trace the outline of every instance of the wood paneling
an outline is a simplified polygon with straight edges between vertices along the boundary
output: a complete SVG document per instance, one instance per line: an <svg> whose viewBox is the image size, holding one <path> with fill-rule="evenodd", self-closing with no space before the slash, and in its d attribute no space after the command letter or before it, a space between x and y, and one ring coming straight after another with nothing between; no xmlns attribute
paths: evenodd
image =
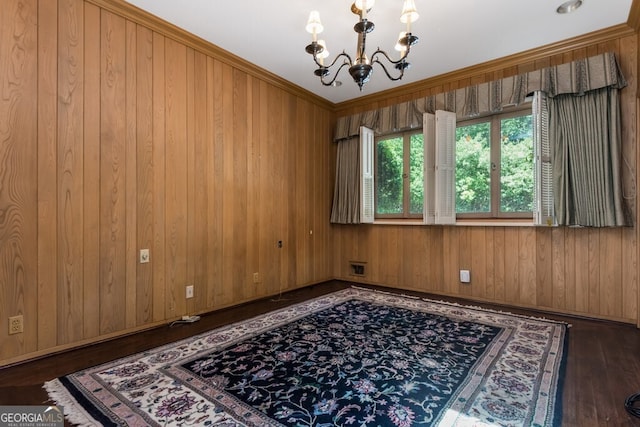
<svg viewBox="0 0 640 427"><path fill-rule="evenodd" d="M3 38L0 42L0 75L2 79L0 90L0 282L0 302L4 316L0 321L0 327L8 330L7 316L24 315L37 309L37 263L38 238L35 228L38 216L36 192L38 182L31 178L36 175L38 160L33 154L37 152L37 82L42 77L37 74L37 5L34 1L26 2L13 1L3 5L3 12L0 16ZM12 336L0 345L0 357L24 350L31 351L37 349L37 317L29 319L32 328L20 336ZM44 146L51 141L42 141Z"/></svg>
<svg viewBox="0 0 640 427"><path fill-rule="evenodd" d="M166 109L165 132L165 161L164 190L166 199L164 228L165 240L165 317L171 318L186 312L185 287L187 283L187 173L188 169L187 156L186 64L187 47L170 39L165 39L165 97Z"/></svg>
<svg viewBox="0 0 640 427"><path fill-rule="evenodd" d="M100 336L100 311L95 308L99 307L101 278L100 269L100 215L101 203L100 180L100 167L95 167L84 168L83 175L84 194L83 221L84 230L83 241L84 264L83 277L83 328L84 338ZM87 93L101 93L101 62L100 49L94 49L101 44L101 12L99 8L89 4L85 4L84 61L85 65L84 76L84 88ZM84 115L84 154L83 162L87 165L99 165L101 153L101 96L85 96L83 105Z"/></svg>
<svg viewBox="0 0 640 427"><path fill-rule="evenodd" d="M336 275L342 279L467 298L498 303L635 323L637 315L637 273L635 265L636 241L634 228L609 230L541 229L530 227L440 227L375 225L366 227L350 226L334 226L334 259ZM366 275L364 279L350 275L348 261L366 262ZM471 269L471 284L459 284L458 273L460 269Z"/></svg>
<svg viewBox="0 0 640 427"><path fill-rule="evenodd" d="M128 8L115 2L72 0L7 0L0 14L0 74L3 78L0 117L0 365L155 326L187 314L202 313L332 278L328 219L333 184L330 139L334 113L324 101L252 69L198 43L184 43L185 35L145 25L146 20L118 12ZM25 333L8 336L8 316L23 314ZM151 263L138 264L138 250L150 248ZM195 285L195 299L186 300L185 285ZM261 283L253 284L253 272L259 272Z"/></svg>
<svg viewBox="0 0 640 427"><path fill-rule="evenodd" d="M84 202L84 162L83 125L84 83L83 4L82 0L61 0L59 4L58 17L58 46L64 46L64 49L58 49L58 122L57 127L58 137L57 164L58 202L58 246L59 264L57 270L59 288L57 306L59 310L57 332L59 345L81 340L84 336L83 325L84 317L83 302L84 264L83 236ZM86 256L97 257L99 253L93 252Z"/></svg>
<svg viewBox="0 0 640 427"><path fill-rule="evenodd" d="M152 92L153 123L152 130L152 156L150 168L152 172L152 208L153 240L150 248L150 262L152 281L153 321L157 322L167 318L165 312L166 279L165 274L165 204L166 200L165 191L165 117L166 111L165 88L165 37L154 32L152 42L152 74L144 77L153 81Z"/></svg>
<svg viewBox="0 0 640 427"><path fill-rule="evenodd" d="M137 169L135 173L137 178L136 205L136 229L138 249L153 248L154 212L154 169L153 165L154 155L154 144L153 133L154 129L153 88L153 32L141 26L137 26L136 47L136 113L135 140ZM153 264L136 264L136 324L143 324L152 322L154 318Z"/></svg>
<svg viewBox="0 0 640 427"><path fill-rule="evenodd" d="M38 205L37 209L38 239L38 261L37 292L38 296L37 339L39 350L54 347L57 343L57 310L50 310L51 305L57 301L57 267L58 263L57 244L57 124L57 2L40 2L38 6L38 90L37 94L38 106L38 132L37 136L38 178ZM0 325L4 326L4 318L1 318ZM5 75L5 70L1 69L0 75ZM1 292L5 292L11 287L7 286ZM4 39L0 39L0 43L4 43ZM4 46L1 51L5 53ZM4 274L11 273L7 270ZM4 29L4 21L1 25Z"/></svg>
<svg viewBox="0 0 640 427"><path fill-rule="evenodd" d="M638 217L636 203L638 140L636 107L638 56L637 35L625 35L617 38L605 38L589 44L582 38L577 48L554 52L545 57L538 54L529 58L518 56L494 63L480 65L415 85L414 99L436 93L563 63L609 51L615 52L629 85L621 91L622 130L624 163L623 180L624 193L635 227L610 229L591 229L477 226L433 227L395 225L353 226L333 226L334 243L333 254L335 277L354 281L347 267L349 260L367 262L366 282L506 304L629 322L638 324ZM338 115L346 115L407 101L406 88L400 93L377 94L337 106ZM471 269L471 285L459 283L458 273L460 269ZM421 244L423 238L431 241L429 248ZM495 68L500 63L506 64L504 69Z"/></svg>
<svg viewBox="0 0 640 427"><path fill-rule="evenodd" d="M598 35L593 43L584 37L555 47L547 54L517 55L507 60L439 77L434 81L337 107L134 9L123 2L112 0L5 0L0 15L0 91L0 352L0 365L144 329L176 319L181 315L206 312L337 277L352 280L349 261L366 262L366 281L397 287L638 323L638 228L603 230L518 228L513 227L333 226L329 223L337 148L330 142L336 115L375 108L574 59L607 50L615 50L630 84L622 96L624 152L629 171L625 176L625 194L636 218L637 155L637 35L610 37L620 28ZM7 336L7 317L22 313L26 332ZM459 284L458 269L471 269L472 285ZM150 248L151 263L138 264L138 250ZM185 285L195 285L195 299L185 299ZM259 283L253 284L254 272L259 273Z"/></svg>
<svg viewBox="0 0 640 427"><path fill-rule="evenodd" d="M138 151L136 139L137 133L137 51L137 25L130 21L126 21L125 48L125 74L126 78L125 103L125 197L126 214L125 223L125 263L126 285L125 290L126 312L126 318L125 322L126 328L133 328L137 323L137 268L138 260L137 205L138 183L137 170L138 166L137 155Z"/></svg>
<svg viewBox="0 0 640 427"><path fill-rule="evenodd" d="M126 115L126 68L125 19L104 11L101 14L100 31L101 37L100 94L100 160L98 165L86 165L85 167L98 167L100 174L100 228L99 239L100 243L99 260L100 265L99 314L100 334L106 334L125 329L126 311L126 186ZM87 256L95 256L91 252Z"/></svg>

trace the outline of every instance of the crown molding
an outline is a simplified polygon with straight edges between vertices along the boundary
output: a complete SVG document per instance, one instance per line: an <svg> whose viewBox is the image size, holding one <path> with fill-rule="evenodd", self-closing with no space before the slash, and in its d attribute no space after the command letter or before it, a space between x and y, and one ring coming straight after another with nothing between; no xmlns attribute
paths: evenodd
<svg viewBox="0 0 640 427"><path fill-rule="evenodd" d="M494 60L489 61L394 88L340 103L333 103L258 66L139 8L122 0L84 0L84 1L121 16L160 34L183 44L283 90L341 115L343 111L378 102L382 102L389 98L406 96L448 83L473 77L485 73L489 73L547 58L554 55L635 34L640 30L640 0L633 0L627 23L615 26L562 41L546 45Z"/></svg>
<svg viewBox="0 0 640 427"><path fill-rule="evenodd" d="M640 30L640 0L633 0L631 6L627 22L627 25L637 32Z"/></svg>
<svg viewBox="0 0 640 427"><path fill-rule="evenodd" d="M151 14L123 0L83 0L87 2L145 27L166 37L190 47L199 52L216 59L250 75L301 98L311 102L329 110L334 110L335 104L289 81L219 47L162 19Z"/></svg>
<svg viewBox="0 0 640 427"><path fill-rule="evenodd" d="M435 87L484 74L498 71L543 59L572 50L583 48L623 37L634 35L636 31L627 24L620 24L605 29L585 34L577 37L546 45L494 60L489 61L412 83L340 103L335 104L335 110L339 117L348 110L357 109L362 106L369 106L373 103L379 103L391 98L406 96ZM640 0L634 0L634 5L640 4ZM635 9L640 13L640 7Z"/></svg>

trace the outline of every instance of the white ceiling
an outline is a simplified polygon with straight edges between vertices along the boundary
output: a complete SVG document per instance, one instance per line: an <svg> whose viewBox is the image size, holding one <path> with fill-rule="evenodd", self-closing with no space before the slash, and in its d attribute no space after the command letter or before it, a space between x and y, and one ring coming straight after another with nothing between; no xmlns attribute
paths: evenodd
<svg viewBox="0 0 640 427"><path fill-rule="evenodd" d="M581 8L571 14L557 15L556 8L565 0L415 0L420 17L413 25L413 33L421 39L412 49L409 58L411 66L401 81L391 82L378 65L374 65L373 77L361 93L345 67L337 78L344 83L339 87L324 87L313 73L316 67L310 55L305 52L305 47L311 40L311 35L304 30L310 10L318 10L325 30L318 37L325 40L331 55L329 60L344 50L353 57L357 39L353 27L358 18L350 12L351 0L259 0L237 1L201 0L126 0L130 3L163 19L332 102L337 103L481 63L627 22L632 0L584 0ZM377 46L391 54L397 54L394 47L398 34L406 27L398 21L404 0L377 0L368 17L377 27L367 38L367 52L370 56Z"/></svg>

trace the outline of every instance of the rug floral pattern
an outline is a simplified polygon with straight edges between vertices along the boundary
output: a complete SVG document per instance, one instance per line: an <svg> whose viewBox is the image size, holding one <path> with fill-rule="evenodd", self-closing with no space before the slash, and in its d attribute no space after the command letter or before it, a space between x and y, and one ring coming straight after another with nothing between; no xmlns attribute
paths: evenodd
<svg viewBox="0 0 640 427"><path fill-rule="evenodd" d="M184 341L55 380L46 385L53 399L70 413L69 420L132 425L298 426L554 426L560 413L557 407L566 325L559 323L356 288L352 288L204 334Z"/></svg>

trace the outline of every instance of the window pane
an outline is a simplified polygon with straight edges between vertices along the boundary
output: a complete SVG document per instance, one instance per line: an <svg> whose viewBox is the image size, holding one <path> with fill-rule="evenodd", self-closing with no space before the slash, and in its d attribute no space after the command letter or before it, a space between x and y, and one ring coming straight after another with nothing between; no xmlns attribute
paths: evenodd
<svg viewBox="0 0 640 427"><path fill-rule="evenodd" d="M482 213L491 211L490 161L490 123L486 122L471 125L458 127L456 131L456 213Z"/></svg>
<svg viewBox="0 0 640 427"><path fill-rule="evenodd" d="M410 139L410 180L409 184L410 188L410 214L421 214L423 210L424 184L423 178L424 170L424 152L423 133L412 135Z"/></svg>
<svg viewBox="0 0 640 427"><path fill-rule="evenodd" d="M501 120L501 167L500 212L533 212L533 159L532 118L530 114L526 116L518 117Z"/></svg>
<svg viewBox="0 0 640 427"><path fill-rule="evenodd" d="M376 176L376 213L381 214L401 214L403 210L403 199L402 195L403 185L403 141L402 137L397 137L384 140L379 140L376 146L377 153Z"/></svg>

